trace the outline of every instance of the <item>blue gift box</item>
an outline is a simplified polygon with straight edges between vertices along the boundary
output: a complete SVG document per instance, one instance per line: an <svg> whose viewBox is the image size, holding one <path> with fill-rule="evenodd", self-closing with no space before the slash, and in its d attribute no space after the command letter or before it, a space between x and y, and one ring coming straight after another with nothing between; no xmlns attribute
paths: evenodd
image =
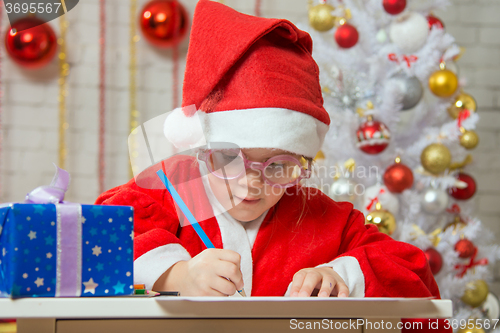
<svg viewBox="0 0 500 333"><path fill-rule="evenodd" d="M133 208L128 206L68 205L78 206L79 215L77 224L64 224L64 212L63 207L69 204L39 204L15 203L0 207L0 297L25 297L104 296L129 295L133 293Z"/></svg>

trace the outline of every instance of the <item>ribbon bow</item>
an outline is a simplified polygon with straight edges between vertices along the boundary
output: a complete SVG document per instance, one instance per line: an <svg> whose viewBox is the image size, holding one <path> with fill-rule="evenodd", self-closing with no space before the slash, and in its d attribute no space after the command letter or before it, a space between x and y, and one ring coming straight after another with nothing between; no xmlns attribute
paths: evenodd
<svg viewBox="0 0 500 333"><path fill-rule="evenodd" d="M410 235L414 241L416 239L420 236L424 236L428 238L436 248L439 243L441 239L439 235L442 231L441 227L436 229L427 235L418 225L414 224L413 223L412 228L413 229Z"/></svg>
<svg viewBox="0 0 500 333"><path fill-rule="evenodd" d="M401 60L404 61L405 61L409 69L411 67L411 63L416 62L418 59L418 57L414 55L406 56L408 55L402 55L401 59L394 53L390 53L388 56L388 59L399 64Z"/></svg>
<svg viewBox="0 0 500 333"><path fill-rule="evenodd" d="M470 111L467 109L463 109L465 110L460 111L457 121L459 129L461 126L462 128L462 122L466 120L470 115Z"/></svg>
<svg viewBox="0 0 500 333"><path fill-rule="evenodd" d="M385 193L385 191L382 187L379 192L377 196L370 200L370 203L366 206L366 210L369 211L372 209L373 205L379 202L378 195Z"/></svg>
<svg viewBox="0 0 500 333"><path fill-rule="evenodd" d="M27 203L42 204L46 204L50 203L54 204L63 203L64 196L66 191L67 191L70 180L70 177L68 172L56 166L56 173L50 185L48 186L42 186L38 187L26 195L25 202Z"/></svg>
<svg viewBox="0 0 500 333"><path fill-rule="evenodd" d="M459 204L454 203L451 207L446 209L447 212L449 213L456 214L460 214L461 212L460 206L457 205Z"/></svg>
<svg viewBox="0 0 500 333"><path fill-rule="evenodd" d="M56 276L56 284L55 297L67 296L70 297L81 296L82 274L82 208L80 204L70 203L63 201L66 192L70 181L70 177L68 172L56 166L56 172L54 178L49 186L40 186L27 194L25 202L36 204L53 204L56 206L57 226L57 253Z"/></svg>
<svg viewBox="0 0 500 333"><path fill-rule="evenodd" d="M457 273L456 277L462 278L466 273L469 269L479 265L487 265L489 262L487 258L483 258L476 261L475 260L477 253L477 248L475 248L474 251L473 255L471 256L470 261L468 264L459 264L455 265L454 269L461 269L461 272Z"/></svg>

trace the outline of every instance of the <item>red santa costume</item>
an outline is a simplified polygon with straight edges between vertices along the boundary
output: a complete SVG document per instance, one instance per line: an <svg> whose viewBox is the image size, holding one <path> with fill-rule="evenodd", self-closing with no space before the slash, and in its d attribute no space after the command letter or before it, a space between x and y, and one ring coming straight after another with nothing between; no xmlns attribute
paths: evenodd
<svg viewBox="0 0 500 333"><path fill-rule="evenodd" d="M319 81L319 70L312 57L312 40L308 34L298 29L287 20L260 18L239 13L217 2L200 0L195 11L187 59L183 90L183 107L195 105L198 114L203 117L203 129L207 142L231 142L242 148L276 148L312 158L320 148L329 125L328 113L324 110ZM278 203L254 221L238 222L222 209L213 195L208 182L202 175L206 172L204 163L188 157L174 157L161 165L165 172L178 180L197 180L180 196L189 196L202 207L212 207L214 216L199 223L216 248L230 249L241 254L241 267L246 294L254 296L282 296L288 294L293 276L300 269L319 266L330 266L346 281L351 297L439 297L438 289L423 251L409 244L395 241L372 225L365 225L363 215L349 203L337 203L319 191L298 185L288 188ZM97 199L96 204L122 205L134 205L134 280L151 288L158 278L175 263L192 258L206 248L191 226L181 227L172 198L166 189L148 189L138 186L133 178L128 183L105 192ZM210 94L223 88L223 95L216 105L206 107L203 103ZM175 111L179 117L188 119L193 115L186 107Z"/></svg>

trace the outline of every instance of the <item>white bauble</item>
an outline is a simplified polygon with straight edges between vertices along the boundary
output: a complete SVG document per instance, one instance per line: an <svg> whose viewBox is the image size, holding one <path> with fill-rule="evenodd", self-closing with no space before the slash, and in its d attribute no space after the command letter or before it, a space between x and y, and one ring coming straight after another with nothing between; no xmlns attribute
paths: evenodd
<svg viewBox="0 0 500 333"><path fill-rule="evenodd" d="M341 177L333 182L329 192L329 196L334 200L338 202L342 202L345 201L353 203L355 202L358 196L356 190L357 183L352 180L353 179Z"/></svg>
<svg viewBox="0 0 500 333"><path fill-rule="evenodd" d="M426 43L429 32L429 27L427 19L423 15L413 12L401 17L393 22L390 27L390 39L404 52L410 54L417 51Z"/></svg>
<svg viewBox="0 0 500 333"><path fill-rule="evenodd" d="M429 187L425 189L421 195L421 204L422 210L429 214L436 215L444 212L448 205L449 201L449 197L447 193L441 189L437 188Z"/></svg>
<svg viewBox="0 0 500 333"><path fill-rule="evenodd" d="M399 202L397 197L388 190L386 186L380 184L376 184L367 188L365 191L363 205L363 212L366 216L371 211L375 210L375 205L377 201L373 199L377 198L383 208L391 213L396 216L399 211ZM366 208L372 203L370 210Z"/></svg>

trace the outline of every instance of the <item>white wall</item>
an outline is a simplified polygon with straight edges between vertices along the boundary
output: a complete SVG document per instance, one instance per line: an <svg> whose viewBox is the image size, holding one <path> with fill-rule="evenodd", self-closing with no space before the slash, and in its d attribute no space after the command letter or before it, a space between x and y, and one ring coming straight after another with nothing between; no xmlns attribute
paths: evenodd
<svg viewBox="0 0 500 333"><path fill-rule="evenodd" d="M449 10L435 14L443 20L447 29L467 51L460 62L461 76L468 79L467 91L476 98L481 119L478 130L481 140L480 146L474 151L475 164L469 169L478 182L477 215L499 237L500 232L500 119L500 4L497 0L453 0ZM2 115L4 136L0 175L1 181L1 202L22 201L26 193L37 186L50 183L54 170L52 163L58 161L58 68L56 60L43 70L33 71L23 70L10 61L3 48L2 74L4 97ZM72 182L66 200L91 204L98 195L97 169L98 135L98 70L99 0L84 0L67 15L70 24L67 37L68 59L71 67L67 105L69 122L68 139L69 154L66 169L71 172ZM129 127L128 75L129 47L129 0L107 0L107 82L106 189L128 181L128 167L127 138ZM141 39L137 44L138 54L138 86L137 105L145 121L172 109L172 72L171 51L159 51ZM296 23L307 19L307 0L262 0L262 15L266 17L283 17ZM225 0L226 4L242 12L253 14L255 2L251 0ZM182 78L188 41L181 44L180 83ZM197 0L181 0L192 15ZM59 28L57 20L50 23L57 32ZM140 9L147 1L138 0ZM500 291L500 283L493 287Z"/></svg>

